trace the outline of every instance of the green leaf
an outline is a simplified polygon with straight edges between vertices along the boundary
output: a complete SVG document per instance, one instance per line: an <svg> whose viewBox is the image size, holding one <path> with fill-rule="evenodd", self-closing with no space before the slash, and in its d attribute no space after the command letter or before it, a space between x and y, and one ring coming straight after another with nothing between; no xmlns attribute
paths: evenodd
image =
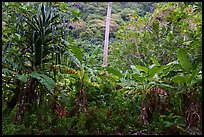
<svg viewBox="0 0 204 137"><path fill-rule="evenodd" d="M68 96L63 92L61 93L60 94L59 100L65 105L69 104L68 103Z"/></svg>
<svg viewBox="0 0 204 137"><path fill-rule="evenodd" d="M173 61L167 64L166 67L167 67L179 64L178 60L174 61Z"/></svg>
<svg viewBox="0 0 204 137"><path fill-rule="evenodd" d="M190 62L189 56L186 50L187 49L181 48L180 48L178 52L178 58L181 65L184 70L189 71L193 69L191 68L193 68L191 63Z"/></svg>
<svg viewBox="0 0 204 137"><path fill-rule="evenodd" d="M143 81L147 78L145 77L141 77L140 74L132 74L132 78L133 77L135 81L141 82L145 82Z"/></svg>
<svg viewBox="0 0 204 137"><path fill-rule="evenodd" d="M10 69L5 68L3 69L2 70L2 74L8 75L13 74L15 74L13 75L17 74L17 72L9 70Z"/></svg>
<svg viewBox="0 0 204 137"><path fill-rule="evenodd" d="M28 78L28 76L24 74L22 75L17 74L17 78L23 82L26 83Z"/></svg>
<svg viewBox="0 0 204 137"><path fill-rule="evenodd" d="M186 82L187 82L187 77L185 76L176 76L173 78L173 82L176 83L183 82L181 83Z"/></svg>
<svg viewBox="0 0 204 137"><path fill-rule="evenodd" d="M195 68L190 75L189 78L189 82L192 82L198 72Z"/></svg>
<svg viewBox="0 0 204 137"><path fill-rule="evenodd" d="M94 63L94 61L99 52L100 46L97 46L94 50L90 57L89 61L89 65L92 66Z"/></svg>
<svg viewBox="0 0 204 137"><path fill-rule="evenodd" d="M159 67L155 65L156 66L154 66L149 70L149 74L148 78L152 78L154 75L159 73L163 71L162 70L166 67L164 66Z"/></svg>
<svg viewBox="0 0 204 137"><path fill-rule="evenodd" d="M149 70L156 66L155 64L151 64L153 65L149 66Z"/></svg>
<svg viewBox="0 0 204 137"><path fill-rule="evenodd" d="M162 84L158 84L159 87L164 88L170 88L175 89L177 87L174 87L168 84L160 83Z"/></svg>
<svg viewBox="0 0 204 137"><path fill-rule="evenodd" d="M14 62L7 58L2 58L2 61L4 61L10 65L12 65L10 66L14 69L20 69L22 68L18 65L20 64L18 64L15 62Z"/></svg>
<svg viewBox="0 0 204 137"><path fill-rule="evenodd" d="M130 66L135 74L140 74L140 71L133 65Z"/></svg>
<svg viewBox="0 0 204 137"><path fill-rule="evenodd" d="M109 73L111 73L119 77L120 77L124 76L117 70L113 68L107 66L106 69L108 72Z"/></svg>
<svg viewBox="0 0 204 137"><path fill-rule="evenodd" d="M62 10L67 11L68 9L68 7L66 3L62 2L60 5L60 10L61 10L64 11Z"/></svg>
<svg viewBox="0 0 204 137"><path fill-rule="evenodd" d="M89 78L89 77L88 73L85 73L84 76L84 82L91 82Z"/></svg>
<svg viewBox="0 0 204 137"><path fill-rule="evenodd" d="M55 81L53 80L51 80L53 79L43 74L41 74L35 71L34 70L31 74L32 77L38 79L41 84L46 87L46 89L52 93L53 95L53 90L55 85Z"/></svg>
<svg viewBox="0 0 204 137"><path fill-rule="evenodd" d="M18 38L19 41L21 37L19 34L15 33L15 34Z"/></svg>
<svg viewBox="0 0 204 137"><path fill-rule="evenodd" d="M138 70L141 71L145 72L147 75L148 71L148 68L138 65L135 65Z"/></svg>
<svg viewBox="0 0 204 137"><path fill-rule="evenodd" d="M69 55L71 56L71 60L77 65L77 67L81 68L81 64L77 57L73 56L75 55Z"/></svg>
<svg viewBox="0 0 204 137"><path fill-rule="evenodd" d="M83 59L82 57L82 54L79 48L74 44L71 46L72 51L75 55L75 56L80 62L81 64Z"/></svg>
<svg viewBox="0 0 204 137"><path fill-rule="evenodd" d="M155 66L160 66L159 62L154 58L151 57L150 59L152 60L153 64L157 65Z"/></svg>

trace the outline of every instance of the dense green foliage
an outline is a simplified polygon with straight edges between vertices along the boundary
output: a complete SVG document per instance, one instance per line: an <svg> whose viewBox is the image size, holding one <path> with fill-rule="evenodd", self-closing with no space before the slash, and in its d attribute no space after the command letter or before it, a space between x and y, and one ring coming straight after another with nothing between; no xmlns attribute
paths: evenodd
<svg viewBox="0 0 204 137"><path fill-rule="evenodd" d="M202 134L202 55L202 3L198 2L157 3L151 2L113 2L111 17L108 65L107 67L102 66L104 37L107 11L107 3L103 2L24 2L20 3L10 2L2 2L2 134L9 135L21 134L38 135L74 135L89 134L93 135L110 134L139 135L160 134L165 135L186 134Z"/></svg>

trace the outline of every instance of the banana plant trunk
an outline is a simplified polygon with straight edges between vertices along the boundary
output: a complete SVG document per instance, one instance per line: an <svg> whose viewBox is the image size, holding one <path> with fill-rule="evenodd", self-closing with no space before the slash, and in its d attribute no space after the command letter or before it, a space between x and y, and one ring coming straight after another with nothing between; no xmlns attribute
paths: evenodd
<svg viewBox="0 0 204 137"><path fill-rule="evenodd" d="M103 65L106 66L107 66L108 58L108 47L109 33L110 19L112 6L112 2L108 2L107 16L106 21L106 26L105 35L104 48Z"/></svg>
<svg viewBox="0 0 204 137"><path fill-rule="evenodd" d="M87 101L86 97L84 83L83 81L84 80L80 81L80 86L77 94L76 109L76 113L74 114L76 114L81 111L83 112L87 112L87 107L86 109L87 104L86 106Z"/></svg>

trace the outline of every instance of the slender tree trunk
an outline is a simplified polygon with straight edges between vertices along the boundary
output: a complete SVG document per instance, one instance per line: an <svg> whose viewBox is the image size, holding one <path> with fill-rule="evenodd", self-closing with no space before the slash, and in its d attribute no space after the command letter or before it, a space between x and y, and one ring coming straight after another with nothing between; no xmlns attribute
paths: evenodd
<svg viewBox="0 0 204 137"><path fill-rule="evenodd" d="M103 65L106 66L107 66L108 58L108 45L109 33L110 19L111 12L112 6L112 2L108 2L107 16L106 23L105 39L104 46L104 54Z"/></svg>

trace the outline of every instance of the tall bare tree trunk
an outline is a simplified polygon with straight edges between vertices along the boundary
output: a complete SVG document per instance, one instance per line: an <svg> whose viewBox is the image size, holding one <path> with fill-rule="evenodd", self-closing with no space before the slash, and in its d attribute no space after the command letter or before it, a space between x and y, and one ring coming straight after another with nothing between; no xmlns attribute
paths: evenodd
<svg viewBox="0 0 204 137"><path fill-rule="evenodd" d="M106 66L107 66L108 58L108 48L109 34L110 19L110 18L112 6L112 2L108 2L107 16L106 23L105 39L104 46L104 52L103 65Z"/></svg>

